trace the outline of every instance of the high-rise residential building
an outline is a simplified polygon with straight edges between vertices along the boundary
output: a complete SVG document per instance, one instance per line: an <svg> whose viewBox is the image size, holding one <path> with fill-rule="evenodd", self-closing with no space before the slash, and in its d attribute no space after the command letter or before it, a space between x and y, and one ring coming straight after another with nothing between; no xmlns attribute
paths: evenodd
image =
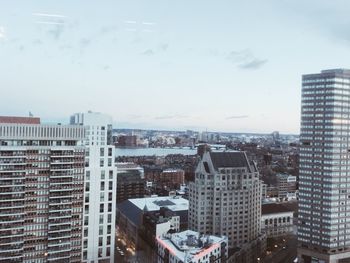
<svg viewBox="0 0 350 263"><path fill-rule="evenodd" d="M302 84L301 126L300 141L299 201L298 236L298 255L301 262L322 262L331 263L350 262L350 158L350 70L339 69L325 70L317 74L302 75Z"/></svg>
<svg viewBox="0 0 350 263"><path fill-rule="evenodd" d="M71 124L80 125L85 126L86 136L83 141L86 147L85 170L84 216L83 219L84 224L83 239L83 250L82 261L91 263L110 262L114 262L115 227L116 205L117 169L115 166L115 149L112 143L112 120L109 116L99 113L88 112L76 114L71 117Z"/></svg>
<svg viewBox="0 0 350 263"><path fill-rule="evenodd" d="M261 207L261 183L256 165L250 162L244 152L205 152L197 167L195 177L195 181L189 184L189 229L205 234L228 237L228 246L232 249L240 248L251 243L259 237L260 233Z"/></svg>
<svg viewBox="0 0 350 263"><path fill-rule="evenodd" d="M57 125L42 125L39 118L13 117L0 117L0 262L81 262L82 240L82 226L84 179L84 148L81 143L84 137L84 128L79 126Z"/></svg>

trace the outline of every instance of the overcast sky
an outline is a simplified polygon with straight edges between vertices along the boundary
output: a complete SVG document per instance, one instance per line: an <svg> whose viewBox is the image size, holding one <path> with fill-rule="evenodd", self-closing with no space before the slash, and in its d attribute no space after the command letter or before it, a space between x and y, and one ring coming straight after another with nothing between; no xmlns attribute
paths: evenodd
<svg viewBox="0 0 350 263"><path fill-rule="evenodd" d="M346 0L259 0L253 1L215 0L126 0L122 1L50 0L35 1L0 0L0 115L27 115L29 111L45 120L65 121L72 113L93 110L110 114L118 127L142 128L185 129L240 132L270 132L277 130L286 133L299 133L301 76L305 73L316 73L323 69L350 67L350 2Z"/></svg>

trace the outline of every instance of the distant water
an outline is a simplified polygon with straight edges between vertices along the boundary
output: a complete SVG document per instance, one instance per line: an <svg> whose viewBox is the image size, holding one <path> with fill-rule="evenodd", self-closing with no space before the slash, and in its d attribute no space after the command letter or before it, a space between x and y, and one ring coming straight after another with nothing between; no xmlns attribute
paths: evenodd
<svg viewBox="0 0 350 263"><path fill-rule="evenodd" d="M196 149L182 148L132 148L116 148L116 156L165 156L171 154L196 155L197 151Z"/></svg>

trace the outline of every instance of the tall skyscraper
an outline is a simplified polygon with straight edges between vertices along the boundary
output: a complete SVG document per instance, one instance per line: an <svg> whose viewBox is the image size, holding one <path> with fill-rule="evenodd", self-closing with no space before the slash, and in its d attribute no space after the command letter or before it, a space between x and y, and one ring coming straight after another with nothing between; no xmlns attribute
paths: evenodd
<svg viewBox="0 0 350 263"><path fill-rule="evenodd" d="M189 229L205 234L228 237L228 244L229 248L240 248L251 243L259 237L260 233L261 203L261 183L259 179L259 174L254 163L249 162L244 152L205 152L197 167L195 175L195 181L189 184Z"/></svg>
<svg viewBox="0 0 350 263"><path fill-rule="evenodd" d="M84 148L81 144L84 134L84 127L74 126L50 125L40 125L40 118L10 117L0 117L0 262L81 262L82 236L82 223L84 180Z"/></svg>
<svg viewBox="0 0 350 263"><path fill-rule="evenodd" d="M302 262L322 262L331 263L350 262L350 137L350 70L340 69L325 70L317 74L303 75L302 80L301 132L300 137L299 205L298 232L298 256Z"/></svg>
<svg viewBox="0 0 350 263"><path fill-rule="evenodd" d="M88 112L76 114L71 117L71 124L80 125L84 125L86 132L84 143L86 147L85 170L84 216L83 251L82 261L91 263L114 262L115 227L116 205L117 169L115 166L115 149L112 143L112 120L109 116L99 113Z"/></svg>

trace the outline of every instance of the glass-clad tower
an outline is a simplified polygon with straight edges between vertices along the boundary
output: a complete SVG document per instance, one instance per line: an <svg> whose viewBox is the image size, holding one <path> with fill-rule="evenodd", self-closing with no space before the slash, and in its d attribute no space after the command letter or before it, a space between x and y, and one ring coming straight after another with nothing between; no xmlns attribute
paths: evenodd
<svg viewBox="0 0 350 263"><path fill-rule="evenodd" d="M350 131L350 70L341 69L325 70L318 74L303 75L302 82L301 126L300 141L300 164L299 187L298 248L298 256L301 262L322 262L333 263L350 262L350 223Z"/></svg>

